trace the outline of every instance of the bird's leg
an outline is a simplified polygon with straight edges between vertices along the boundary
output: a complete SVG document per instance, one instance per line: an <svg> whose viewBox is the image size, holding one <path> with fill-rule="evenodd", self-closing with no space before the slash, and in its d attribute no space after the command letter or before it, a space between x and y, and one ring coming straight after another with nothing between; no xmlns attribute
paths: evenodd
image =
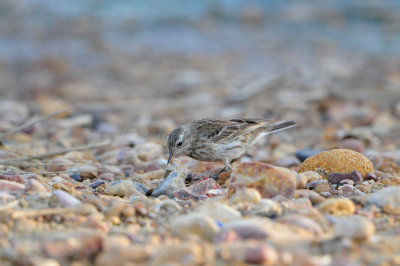
<svg viewBox="0 0 400 266"><path fill-rule="evenodd" d="M220 174L224 172L230 171L231 169L231 165L229 160L225 160L224 163L224 168L223 168L216 174L210 177L211 178L216 179L214 180L218 180Z"/></svg>

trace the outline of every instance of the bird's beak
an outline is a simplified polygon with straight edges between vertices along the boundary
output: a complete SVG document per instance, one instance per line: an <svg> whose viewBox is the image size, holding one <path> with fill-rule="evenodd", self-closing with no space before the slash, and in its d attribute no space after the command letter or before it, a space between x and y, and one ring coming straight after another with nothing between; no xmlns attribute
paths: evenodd
<svg viewBox="0 0 400 266"><path fill-rule="evenodd" d="M167 164L168 165L173 161L174 155L175 154L170 153L169 156Z"/></svg>

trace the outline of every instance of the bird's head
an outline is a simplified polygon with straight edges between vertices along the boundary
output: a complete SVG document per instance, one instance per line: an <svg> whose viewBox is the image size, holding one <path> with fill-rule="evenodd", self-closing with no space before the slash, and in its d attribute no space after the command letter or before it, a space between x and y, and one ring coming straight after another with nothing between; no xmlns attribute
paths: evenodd
<svg viewBox="0 0 400 266"><path fill-rule="evenodd" d="M178 155L183 153L189 146L189 137L190 131L188 127L186 126L181 126L179 127L174 129L168 137L167 142L168 149L169 153L168 163L167 164L171 163L175 155Z"/></svg>

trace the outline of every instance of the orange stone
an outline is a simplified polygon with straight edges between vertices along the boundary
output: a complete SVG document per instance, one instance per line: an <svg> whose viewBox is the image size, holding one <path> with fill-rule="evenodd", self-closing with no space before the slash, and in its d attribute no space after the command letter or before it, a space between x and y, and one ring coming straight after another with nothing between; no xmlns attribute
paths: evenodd
<svg viewBox="0 0 400 266"><path fill-rule="evenodd" d="M258 190L263 198L272 198L278 195L281 195L288 198L293 198L296 187L296 173L288 169L258 162L250 162L248 163L242 163L233 169L231 176L229 180L228 195L232 195L236 190L243 188L254 188Z"/></svg>
<svg viewBox="0 0 400 266"><path fill-rule="evenodd" d="M349 173L357 169L362 175L364 179L368 172L373 172L374 170L372 162L364 155L355 151L346 149L332 149L334 150L325 151L315 155L308 158L299 166L298 171L300 173L309 171L313 171L317 172L326 179L329 173Z"/></svg>

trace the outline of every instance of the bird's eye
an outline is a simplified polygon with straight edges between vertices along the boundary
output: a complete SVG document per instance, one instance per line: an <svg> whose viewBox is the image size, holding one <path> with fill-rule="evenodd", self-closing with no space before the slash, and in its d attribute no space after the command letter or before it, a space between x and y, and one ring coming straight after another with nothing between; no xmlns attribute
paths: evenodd
<svg viewBox="0 0 400 266"><path fill-rule="evenodd" d="M181 142L180 141L177 145L177 147L181 147L183 143Z"/></svg>

